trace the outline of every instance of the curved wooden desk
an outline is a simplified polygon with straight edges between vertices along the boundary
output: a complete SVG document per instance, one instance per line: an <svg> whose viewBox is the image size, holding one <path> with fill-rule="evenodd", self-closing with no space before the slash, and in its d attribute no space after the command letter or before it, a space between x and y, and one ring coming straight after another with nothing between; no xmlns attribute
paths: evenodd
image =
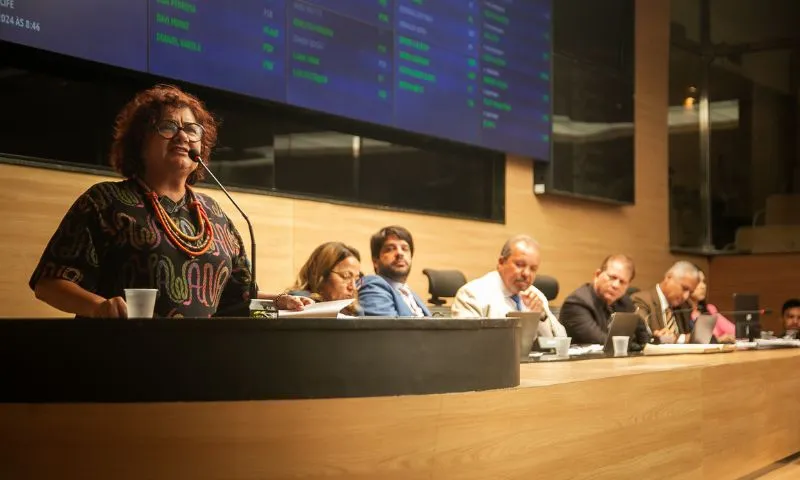
<svg viewBox="0 0 800 480"><path fill-rule="evenodd" d="M518 320L510 319L368 318L340 320L329 318L258 318L166 319L0 320L0 403L80 403L261 400L362 397L478 391L519 386L519 365Z"/></svg>
<svg viewBox="0 0 800 480"><path fill-rule="evenodd" d="M119 479L384 479L609 478L737 478L800 450L800 349L706 355L646 357L521 365L521 386L481 392L369 398L183 403L87 404L0 404L0 478Z"/></svg>

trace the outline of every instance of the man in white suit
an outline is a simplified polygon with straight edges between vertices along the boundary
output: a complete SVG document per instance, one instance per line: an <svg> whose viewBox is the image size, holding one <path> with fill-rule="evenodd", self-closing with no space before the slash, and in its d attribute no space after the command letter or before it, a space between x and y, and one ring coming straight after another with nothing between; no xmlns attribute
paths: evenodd
<svg viewBox="0 0 800 480"><path fill-rule="evenodd" d="M566 336L566 331L549 308L548 302L544 294L532 285L540 264L540 249L538 243L528 235L517 235L507 240L503 247L495 270L462 286L456 294L451 310L452 317L493 318L503 318L511 311L530 311L543 313L539 328L539 336L551 337L556 336Z"/></svg>

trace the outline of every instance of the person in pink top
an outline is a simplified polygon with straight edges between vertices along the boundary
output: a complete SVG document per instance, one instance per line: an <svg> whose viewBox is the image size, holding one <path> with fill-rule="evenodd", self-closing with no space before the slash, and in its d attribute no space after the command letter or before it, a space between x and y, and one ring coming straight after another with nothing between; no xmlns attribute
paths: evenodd
<svg viewBox="0 0 800 480"><path fill-rule="evenodd" d="M699 275L699 281L695 289L690 296L689 301L693 308L691 318L693 322L702 314L716 314L717 319L713 334L720 343L735 343L735 324L719 313L717 307L706 302L707 294L707 285L706 276L703 270L698 267Z"/></svg>

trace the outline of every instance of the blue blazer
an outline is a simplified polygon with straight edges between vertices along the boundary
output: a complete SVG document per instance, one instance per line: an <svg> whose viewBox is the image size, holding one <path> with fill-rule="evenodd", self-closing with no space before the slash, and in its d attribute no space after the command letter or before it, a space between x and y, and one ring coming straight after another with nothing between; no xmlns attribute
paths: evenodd
<svg viewBox="0 0 800 480"><path fill-rule="evenodd" d="M362 284L359 290L359 302L365 316L397 316L404 317L413 316L413 313L406 303L401 294L391 286L386 279L378 275L368 275L363 278ZM431 316L431 312L425 305L421 299L412 290L412 295L417 304L422 310L425 316Z"/></svg>

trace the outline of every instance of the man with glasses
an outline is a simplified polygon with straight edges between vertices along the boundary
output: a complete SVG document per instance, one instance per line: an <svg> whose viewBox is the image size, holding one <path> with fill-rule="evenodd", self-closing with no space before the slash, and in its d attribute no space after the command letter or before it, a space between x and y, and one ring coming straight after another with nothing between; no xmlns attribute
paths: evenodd
<svg viewBox="0 0 800 480"><path fill-rule="evenodd" d="M274 301L279 309L300 309L313 302L306 298L262 292L254 285L250 264L241 236L220 205L210 196L193 190L190 186L203 179L204 171L188 154L195 149L207 163L217 136L217 124L212 115L198 98L170 85L159 85L139 93L123 107L116 119L109 163L126 179L96 183L84 192L72 205L46 247L29 282L37 298L57 309L84 318L123 318L129 316L126 289L143 288L157 290L153 312L132 312L138 315L161 317L209 317L215 315L247 315L251 294Z"/></svg>
<svg viewBox="0 0 800 480"><path fill-rule="evenodd" d="M550 310L546 296L533 285L541 260L539 244L528 235L516 235L505 242L501 250L496 269L489 273L462 286L457 293L451 308L452 317L491 318L504 318L511 311L524 311L539 312L543 314L539 326L539 336L549 337L558 336L566 336L566 331Z"/></svg>
<svg viewBox="0 0 800 480"><path fill-rule="evenodd" d="M631 258L623 254L615 254L607 257L595 273L591 283L584 284L566 298L561 308L559 319L575 344L605 344L609 329L611 315L616 312L635 312L636 308L631 298L625 294L635 276L635 265ZM645 324L641 323L630 346L631 350L637 350L650 340Z"/></svg>
<svg viewBox="0 0 800 480"><path fill-rule="evenodd" d="M390 226L382 229L372 236L370 244L372 260L376 275L369 275L363 278L358 293L359 302L366 316L429 317L431 313L419 296L412 291L406 282L411 269L414 247L413 238L408 230L400 226Z"/></svg>

